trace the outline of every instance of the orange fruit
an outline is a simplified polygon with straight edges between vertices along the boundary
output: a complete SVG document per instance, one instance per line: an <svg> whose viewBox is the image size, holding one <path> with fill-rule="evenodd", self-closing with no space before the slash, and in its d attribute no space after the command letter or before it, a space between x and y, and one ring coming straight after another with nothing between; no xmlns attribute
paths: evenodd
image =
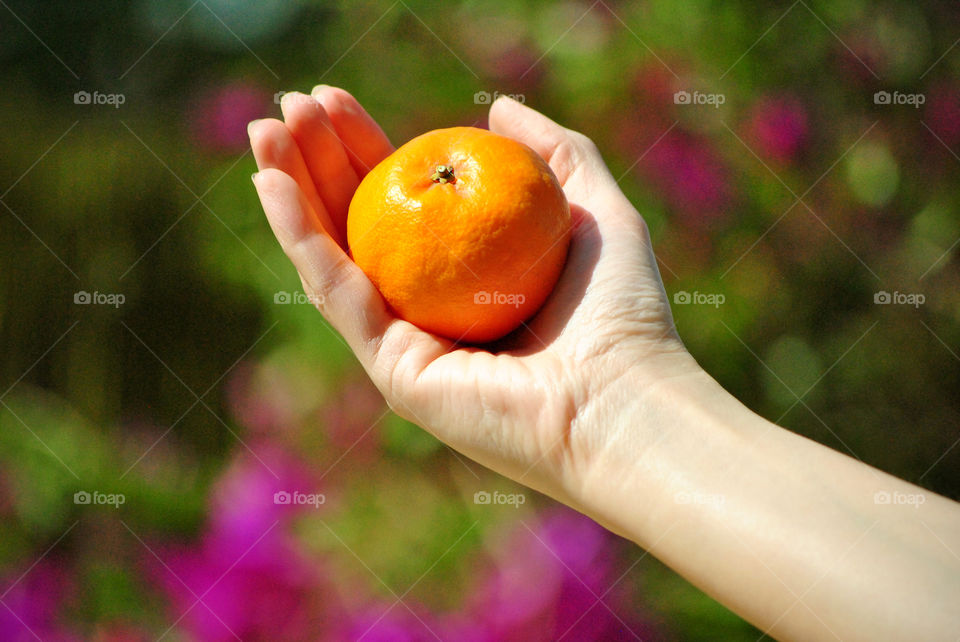
<svg viewBox="0 0 960 642"><path fill-rule="evenodd" d="M535 151L516 141L476 127L459 127L429 131L402 146L365 175L350 204L347 222L347 240L352 259L365 272L397 315L430 332L463 342L482 343L504 336L534 314L552 291L565 263L571 228L569 205L552 170Z"/></svg>

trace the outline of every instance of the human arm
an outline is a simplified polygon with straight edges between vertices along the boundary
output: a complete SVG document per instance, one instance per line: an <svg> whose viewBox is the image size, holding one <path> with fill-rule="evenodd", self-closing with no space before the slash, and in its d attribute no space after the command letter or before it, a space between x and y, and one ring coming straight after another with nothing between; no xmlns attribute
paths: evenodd
<svg viewBox="0 0 960 642"><path fill-rule="evenodd" d="M484 348L459 346L393 317L374 287L343 250L346 206L361 177L393 149L387 137L352 97L338 88L318 87L315 102L300 94L287 94L282 104L285 121L267 120L251 124L252 145L260 170L254 180L273 230L327 319L343 336L393 409L484 465L565 502L648 549L715 598L774 635L789 638L897 639L918 633L935 638L960 626L951 607L960 602L960 561L950 552L960 549L960 507L929 492L913 519L903 506L873 504L876 491L924 492L763 420L730 396L696 364L676 335L643 219L623 196L591 141L506 98L491 105L490 129L525 142L549 162L571 202L574 228L566 269L547 303L526 328Z"/></svg>

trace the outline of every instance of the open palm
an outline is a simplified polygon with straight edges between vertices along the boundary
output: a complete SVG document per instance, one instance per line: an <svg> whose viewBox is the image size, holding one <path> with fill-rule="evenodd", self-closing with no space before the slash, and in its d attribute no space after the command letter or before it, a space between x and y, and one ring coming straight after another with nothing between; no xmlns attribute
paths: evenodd
<svg viewBox="0 0 960 642"><path fill-rule="evenodd" d="M529 145L551 165L571 205L574 227L567 263L555 290L536 316L511 335L483 348L461 346L394 317L374 286L346 254L346 220L349 203L362 177L394 149L382 130L352 96L338 87L318 86L311 95L287 93L282 102L284 122L268 118L250 124L251 143L260 171L253 179L273 231L300 274L305 292L314 296L323 315L341 333L393 409L468 456L497 471L555 496L582 477L606 443L602 422L591 421L587 431L581 419L612 384L629 371L642 366L650 373L683 366L685 352L676 336L644 222L616 185L594 145L585 137L510 99L500 99L490 107L490 130Z"/></svg>

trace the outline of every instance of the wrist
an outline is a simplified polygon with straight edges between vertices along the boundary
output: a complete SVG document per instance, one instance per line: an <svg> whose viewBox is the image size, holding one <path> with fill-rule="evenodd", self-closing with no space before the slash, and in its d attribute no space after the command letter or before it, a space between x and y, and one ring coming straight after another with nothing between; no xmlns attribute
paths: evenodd
<svg viewBox="0 0 960 642"><path fill-rule="evenodd" d="M579 508L609 529L648 547L683 508L683 493L709 493L705 473L718 465L712 454L721 451L728 451L745 436L769 425L729 394L684 351L641 362L630 368L593 398L574 429L591 438L590 460L572 493Z"/></svg>

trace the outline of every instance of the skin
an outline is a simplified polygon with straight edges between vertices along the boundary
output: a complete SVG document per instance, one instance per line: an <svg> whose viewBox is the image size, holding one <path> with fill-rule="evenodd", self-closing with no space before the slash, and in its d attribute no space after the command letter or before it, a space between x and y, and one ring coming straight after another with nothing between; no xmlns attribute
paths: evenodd
<svg viewBox="0 0 960 642"><path fill-rule="evenodd" d="M742 405L700 368L677 336L644 221L618 187L591 140L506 97L490 107L490 130L528 144L550 164L571 203L574 226L567 265L550 299L525 328L484 349L457 346L392 316L377 291L344 251L346 210L361 177L394 149L380 128L347 91L320 85L309 95L287 93L281 104L284 120L264 119L249 124L251 143L260 170L253 179L272 229L301 276L304 291L317 297L319 310L343 336L392 409L466 455L496 471L562 501L650 551L717 600L777 639L910 640L955 639L960 629L960 504L879 471L764 420ZM877 492L923 498L920 506L874 501Z"/></svg>

